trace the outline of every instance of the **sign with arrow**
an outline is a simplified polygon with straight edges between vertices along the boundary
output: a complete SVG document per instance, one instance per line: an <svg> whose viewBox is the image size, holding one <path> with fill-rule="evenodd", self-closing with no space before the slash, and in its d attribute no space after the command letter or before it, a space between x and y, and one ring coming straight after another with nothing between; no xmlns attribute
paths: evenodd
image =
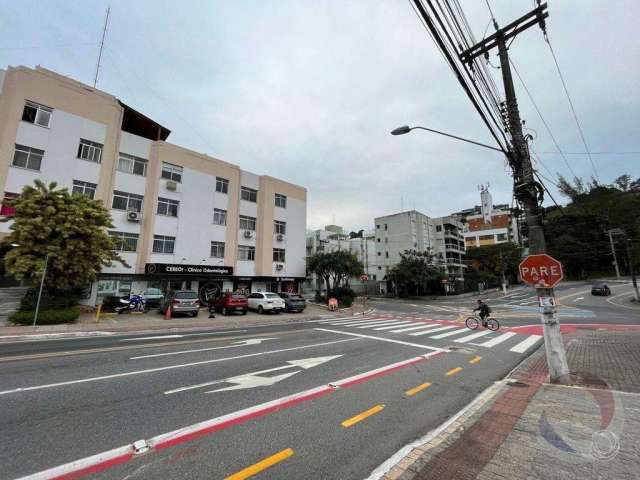
<svg viewBox="0 0 640 480"><path fill-rule="evenodd" d="M218 392L239 390L273 385L283 380L299 373L304 370L312 368L342 356L342 355L316 357L287 361L285 365L268 369L252 372L245 374L179 388L163 392L166 394L170 394L222 384L232 384L229 386L204 392L207 393L214 393ZM283 373L284 374L266 376L265 374L293 368L297 368L295 371Z"/></svg>

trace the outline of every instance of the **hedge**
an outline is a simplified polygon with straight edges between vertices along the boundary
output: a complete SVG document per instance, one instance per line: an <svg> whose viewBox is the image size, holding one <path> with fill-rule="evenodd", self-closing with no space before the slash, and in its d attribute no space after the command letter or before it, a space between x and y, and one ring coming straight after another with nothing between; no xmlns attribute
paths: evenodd
<svg viewBox="0 0 640 480"><path fill-rule="evenodd" d="M46 325L66 323L74 323L79 316L79 309L75 306L74 308L53 310L40 310L38 314L37 323L39 325ZM20 325L29 325L33 324L34 315L35 311L19 311L9 315L9 322Z"/></svg>

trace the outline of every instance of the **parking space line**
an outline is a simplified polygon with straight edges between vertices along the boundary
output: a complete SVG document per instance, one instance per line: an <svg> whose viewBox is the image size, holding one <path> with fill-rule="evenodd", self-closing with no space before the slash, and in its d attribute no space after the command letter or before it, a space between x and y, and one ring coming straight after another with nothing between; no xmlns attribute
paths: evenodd
<svg viewBox="0 0 640 480"><path fill-rule="evenodd" d="M446 371L446 376L451 376L456 374L463 370L462 367L451 368L447 373Z"/></svg>
<svg viewBox="0 0 640 480"><path fill-rule="evenodd" d="M379 404L361 413L341 422L341 425L346 428L350 427L381 411L386 407L382 404Z"/></svg>
<svg viewBox="0 0 640 480"><path fill-rule="evenodd" d="M431 382L427 382L412 388L405 391L406 396L413 396L431 386Z"/></svg>
<svg viewBox="0 0 640 480"><path fill-rule="evenodd" d="M253 476L273 466L294 455L294 451L290 448L287 448L252 465L232 475L225 478L225 480L244 480Z"/></svg>

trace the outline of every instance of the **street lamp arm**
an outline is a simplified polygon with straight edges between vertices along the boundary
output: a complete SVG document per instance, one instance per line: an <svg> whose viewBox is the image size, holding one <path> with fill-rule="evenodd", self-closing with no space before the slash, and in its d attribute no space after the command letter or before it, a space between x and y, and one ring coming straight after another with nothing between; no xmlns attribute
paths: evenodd
<svg viewBox="0 0 640 480"><path fill-rule="evenodd" d="M408 133L412 130L419 129L427 131L445 136L469 143L486 148L503 153L507 153L503 149L494 147L478 142L454 135L436 130L425 127L419 126L412 127L404 126L396 129L391 132L392 135L400 135Z"/></svg>

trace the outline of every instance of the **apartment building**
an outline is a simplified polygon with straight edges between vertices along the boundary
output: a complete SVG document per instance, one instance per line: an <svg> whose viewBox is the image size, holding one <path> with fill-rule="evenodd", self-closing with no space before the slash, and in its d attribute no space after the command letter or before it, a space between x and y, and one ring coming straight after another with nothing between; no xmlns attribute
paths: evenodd
<svg viewBox="0 0 640 480"><path fill-rule="evenodd" d="M446 216L433 219L435 244L434 249L438 263L442 265L447 276L445 287L446 291L455 290L455 282L463 282L464 278L465 262L464 264L465 246L463 232L463 224L458 217L450 216Z"/></svg>
<svg viewBox="0 0 640 480"><path fill-rule="evenodd" d="M305 274L306 189L279 179L242 170L239 166L166 142L171 131L111 95L41 67L33 69L20 66L0 70L0 181L4 198L13 198L35 180L53 181L75 193L102 200L111 211L114 227L108 233L117 239L117 250L131 267L114 264L102 271L97 282L87 288L86 303L92 304L105 296L139 292L149 287L197 290L203 300L224 291L298 291ZM9 223L0 223L0 235L8 233Z"/></svg>
<svg viewBox="0 0 640 480"><path fill-rule="evenodd" d="M481 205L453 214L457 218L464 219L464 230L463 234L466 247L478 247L509 242L520 244L517 219L509 205L507 204L494 205L492 197L487 186L481 186Z"/></svg>

